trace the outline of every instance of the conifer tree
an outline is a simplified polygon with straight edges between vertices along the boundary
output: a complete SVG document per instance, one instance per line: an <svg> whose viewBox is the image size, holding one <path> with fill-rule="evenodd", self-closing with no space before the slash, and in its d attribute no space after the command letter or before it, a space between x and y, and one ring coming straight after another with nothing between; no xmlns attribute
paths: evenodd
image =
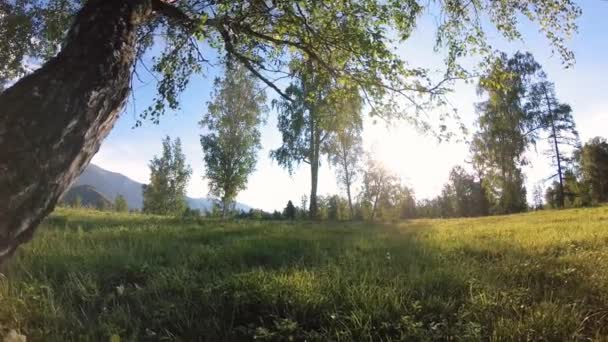
<svg viewBox="0 0 608 342"><path fill-rule="evenodd" d="M556 96L554 84L548 81L545 73L540 73L540 80L531 86L528 98L527 109L531 118L538 122L536 127L548 132L548 139L551 147L547 153L551 158L553 163L556 168L556 173L550 177L557 177L557 183L558 187L557 196L557 207L564 208L566 198L564 182L564 174L568 165L573 163L572 153L580 144L578 133L576 127L570 106L559 102Z"/></svg>
<svg viewBox="0 0 608 342"><path fill-rule="evenodd" d="M289 200L283 212L283 216L287 219L292 220L294 220L296 215L296 209L291 200Z"/></svg>

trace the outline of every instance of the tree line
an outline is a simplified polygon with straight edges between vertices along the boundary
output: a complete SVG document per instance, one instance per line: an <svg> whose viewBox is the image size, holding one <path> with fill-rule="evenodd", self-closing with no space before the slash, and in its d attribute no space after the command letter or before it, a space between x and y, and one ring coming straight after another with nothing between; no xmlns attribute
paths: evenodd
<svg viewBox="0 0 608 342"><path fill-rule="evenodd" d="M93 206L88 206L85 204L83 204L83 200L81 196L77 195L72 201L64 201L60 202L59 206L66 206L71 207L76 209L83 208L88 208L103 211L129 212L128 204L126 200L123 195L119 194L115 198L113 202L107 202L103 201Z"/></svg>
<svg viewBox="0 0 608 342"><path fill-rule="evenodd" d="M292 100L280 98L271 103L278 114L278 126L283 143L269 155L291 174L301 163L310 169L310 192L297 207L291 200L282 212L269 213L253 210L248 213L235 213L234 204L238 192L246 188L248 177L255 169L257 155L260 148L260 127L267 112L265 93L249 71L235 63L227 63L223 77L216 79L212 98L200 123L202 129L201 142L210 194L217 199L217 206L211 214L222 217L290 218L327 219L331 220L362 219L366 220L423 217L464 217L516 213L545 205L554 208L590 205L606 201L608 173L606 140L598 137L581 146L571 107L557 98L554 85L531 54L518 52L512 56L500 54L490 62L478 82L478 92L484 99L477 104L476 130L470 142L470 172L460 165L449 172L449 180L436 198L416 202L414 190L362 149L363 101L361 93L330 78L310 61L305 59L292 61L289 68L299 77L285 90ZM144 186L144 211L161 214L185 212L184 196L191 169L186 165L179 138L173 144L168 136L163 142L163 155L151 161L151 184ZM544 139L550 147L545 153L556 172L546 177L554 182L545 190L544 200L536 201L538 189L534 189L536 202L529 205L522 168L529 163L524 154ZM319 167L324 159L333 167L344 196L337 195L322 197L318 195Z"/></svg>

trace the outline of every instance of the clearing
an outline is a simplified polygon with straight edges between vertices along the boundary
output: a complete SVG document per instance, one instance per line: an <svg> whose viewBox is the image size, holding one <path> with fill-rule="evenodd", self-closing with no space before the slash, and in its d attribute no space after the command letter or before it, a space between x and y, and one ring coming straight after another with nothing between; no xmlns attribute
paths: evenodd
<svg viewBox="0 0 608 342"><path fill-rule="evenodd" d="M6 276L0 276L0 337L13 328L33 340L185 340L231 341L252 340L362 341L367 340L564 340L605 339L608 334L608 207L601 207L470 219L416 220L394 224L245 221L215 221L210 219L186 222L160 217L59 208L46 222L35 238L16 255Z"/></svg>

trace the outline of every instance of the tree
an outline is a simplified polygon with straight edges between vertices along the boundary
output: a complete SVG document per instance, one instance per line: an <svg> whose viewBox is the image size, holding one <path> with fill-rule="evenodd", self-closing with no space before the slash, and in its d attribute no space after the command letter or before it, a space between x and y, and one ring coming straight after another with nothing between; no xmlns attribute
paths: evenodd
<svg viewBox="0 0 608 342"><path fill-rule="evenodd" d="M81 208L82 206L82 197L79 195L77 195L72 205L73 208Z"/></svg>
<svg viewBox="0 0 608 342"><path fill-rule="evenodd" d="M483 178L468 172L461 166L456 166L451 169L448 181L443 187L440 195L432 199L419 201L415 208L417 217L430 217L435 218L458 217L467 217L484 216L489 215L489 204L488 197L483 182Z"/></svg>
<svg viewBox="0 0 608 342"><path fill-rule="evenodd" d="M330 147L330 161L336 168L336 173L339 184L346 190L350 216L352 220L355 216L352 195L352 187L360 171L360 161L363 154L362 139L362 123L361 116L356 112L361 110L361 105L360 101L346 103L351 108L345 108L345 110L350 110L356 113L347 119L346 127L338 127L334 138Z"/></svg>
<svg viewBox="0 0 608 342"><path fill-rule="evenodd" d="M110 211L112 208L112 203L108 201L100 201L97 206L96 208L101 211Z"/></svg>
<svg viewBox="0 0 608 342"><path fill-rule="evenodd" d="M366 168L363 171L363 181L362 202L366 202L370 204L371 210L369 214L369 219L374 220L383 205L389 202L393 191L398 180L396 176L394 175L378 162L368 157L366 164Z"/></svg>
<svg viewBox="0 0 608 342"><path fill-rule="evenodd" d="M572 157L564 150L567 146L571 150L580 145L578 133L576 129L571 107L566 104L559 103L555 94L554 84L548 81L545 74L541 72L539 81L531 85L528 104L527 104L529 115L538 121L538 127L548 131L548 138L552 147L549 152L557 171L555 175L558 180L558 193L557 201L558 207L564 207L565 196L564 183L564 169L567 164L572 162Z"/></svg>
<svg viewBox="0 0 608 342"><path fill-rule="evenodd" d="M150 162L150 184L143 186L143 211L147 213L151 213L163 215L181 215L187 207L185 198L186 192L186 188L192 172L191 167L185 163L185 156L182 151L180 138L178 138L172 143L171 138L167 135L162 143L163 147L163 151L160 158L155 156Z"/></svg>
<svg viewBox="0 0 608 342"><path fill-rule="evenodd" d="M253 219L258 220L262 219L263 213L263 211L259 209L252 209L254 208L250 209L248 214L249 218Z"/></svg>
<svg viewBox="0 0 608 342"><path fill-rule="evenodd" d="M290 220L294 220L296 215L296 209L291 200L289 200L283 212L283 217Z"/></svg>
<svg viewBox="0 0 608 342"><path fill-rule="evenodd" d="M270 218L274 220L279 220L283 219L283 217L282 213L276 210L271 214L271 216Z"/></svg>
<svg viewBox="0 0 608 342"><path fill-rule="evenodd" d="M581 182L571 170L565 170L563 177L563 182L561 185L558 181L554 181L552 185L546 189L545 199L548 205L552 208L558 208L581 207L590 205L592 202L587 184L583 182Z"/></svg>
<svg viewBox="0 0 608 342"><path fill-rule="evenodd" d="M442 216L447 217L451 216L456 217L471 217L488 215L487 197L484 190L481 180L476 180L474 175L469 173L462 166L454 166L450 172L449 181L444 187L439 203L443 209Z"/></svg>
<svg viewBox="0 0 608 342"><path fill-rule="evenodd" d="M499 213L510 213L522 211L527 208L526 199L526 192L521 167L526 164L524 153L529 145L535 141L535 117L529 115L525 108L526 98L532 79L536 77L539 71L540 67L530 54L516 53L512 58L508 58L504 53L492 63L487 73L480 78L478 88L480 93L487 94L487 100L478 104L477 109L480 115L477 121L478 130L474 135L471 146L474 165L483 175L485 184L493 198L494 210Z"/></svg>
<svg viewBox="0 0 608 342"><path fill-rule="evenodd" d="M543 200L543 190L541 185L540 184L536 184L533 189L534 209L535 210L542 210L544 205Z"/></svg>
<svg viewBox="0 0 608 342"><path fill-rule="evenodd" d="M329 211L330 209L329 204L330 206L329 200L330 200L329 196L318 196L317 199L317 212L314 218L319 221L326 220L329 218Z"/></svg>
<svg viewBox="0 0 608 342"><path fill-rule="evenodd" d="M306 219L304 218L308 217L308 198L305 193L301 198L300 201L301 204L299 210L301 220L302 219Z"/></svg>
<svg viewBox="0 0 608 342"><path fill-rule="evenodd" d="M132 76L143 53L157 54L150 70L157 75L157 95L142 116L156 122L165 111L179 109L179 95L186 87L190 76L203 70L202 66L209 62L201 49L218 48L219 55L230 54L281 96L287 95L272 80L271 74L281 73L280 67L294 55L305 54L332 75L340 75L369 95L370 102L396 104L391 95L399 95L406 100L413 93L429 95L429 99L439 99L446 89L447 83L429 84L426 69L408 68L406 63L392 52L391 35L406 40L425 7L415 1L349 1L328 3L280 1L273 2L211 1L185 0L177 2L168 0L21 0L1 2L0 8L0 80L23 77L0 94L0 203L0 262L9 258L20 244L28 241L43 218L50 213L61 195L88 164L117 119L130 92ZM517 19L520 13L539 23L552 43L567 61L572 61L571 52L564 46L564 38L576 30L575 21L581 10L571 1L541 2L534 1L506 2L483 0L471 2L457 1L443 3L438 7L442 12L437 41L438 47L448 47L445 81L463 76L456 57L479 51L489 51L478 16L485 15L508 38L518 38ZM337 70L329 64L327 50L348 52L347 67ZM26 56L45 62L40 69L24 77ZM154 37L162 37L162 47L155 46Z"/></svg>
<svg viewBox="0 0 608 342"><path fill-rule="evenodd" d="M320 67L309 60L292 61L292 71L298 75L298 82L292 83L286 92L293 100L282 99L273 103L279 112L278 127L282 135L282 145L271 152L271 157L292 174L295 167L301 163L310 165L311 182L310 203L309 214L311 218L318 218L318 204L317 191L319 170L322 153L331 157L335 145L333 141L340 130L360 121L360 98L355 88L345 89L332 80L329 74L319 71Z"/></svg>
<svg viewBox="0 0 608 342"><path fill-rule="evenodd" d="M193 209L189 207L186 207L186 208L182 214L182 219L185 220L198 220L200 217L201 219L201 213L200 209Z"/></svg>
<svg viewBox="0 0 608 342"><path fill-rule="evenodd" d="M579 165L579 170L582 180L588 187L591 200L596 203L600 203L608 201L608 142L605 138L599 137L594 137L575 152L575 158Z"/></svg>
<svg viewBox="0 0 608 342"><path fill-rule="evenodd" d="M233 206L238 192L246 188L248 177L255 169L257 153L261 147L259 127L263 120L262 115L267 109L265 105L266 97L264 92L258 85L255 78L242 66L234 65L228 65L223 79L216 79L213 100L208 103L208 109L200 125L209 131L200 137L206 166L205 174L209 184L210 194L218 198L221 206L222 216L225 217Z"/></svg>
<svg viewBox="0 0 608 342"><path fill-rule="evenodd" d="M416 215L416 201L414 191L409 186L401 185L396 188L395 194L395 205L397 212L395 216L396 218L405 219L413 219Z"/></svg>
<svg viewBox="0 0 608 342"><path fill-rule="evenodd" d="M365 212L365 216L371 220L378 218L385 220L392 220L413 218L416 213L416 205L414 191L407 186L402 184L397 176L384 167L381 163L368 156L366 166L362 172L363 189L361 195L361 209Z"/></svg>
<svg viewBox="0 0 608 342"><path fill-rule="evenodd" d="M353 216L349 213L348 202L343 198L337 195L331 195L327 200L327 218L330 220L336 221L348 219L353 219Z"/></svg>
<svg viewBox="0 0 608 342"><path fill-rule="evenodd" d="M114 210L118 212L127 212L129 209L126 200L123 195L120 194L116 196L114 203Z"/></svg>
<svg viewBox="0 0 608 342"><path fill-rule="evenodd" d="M422 218L436 218L440 217L440 213L438 211L438 207L436 199L424 199L417 202L416 205L417 217Z"/></svg>

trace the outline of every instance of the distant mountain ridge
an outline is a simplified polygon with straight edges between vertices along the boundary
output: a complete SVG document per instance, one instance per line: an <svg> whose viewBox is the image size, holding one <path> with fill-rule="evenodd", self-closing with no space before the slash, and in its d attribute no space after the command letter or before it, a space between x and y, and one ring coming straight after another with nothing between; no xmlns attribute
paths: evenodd
<svg viewBox="0 0 608 342"><path fill-rule="evenodd" d="M71 187L71 189L80 186L87 185L92 187L110 201L113 202L117 195L123 195L130 209L134 209L141 210L143 206L142 184L127 177L121 174L104 169L94 164L89 164ZM205 211L211 211L213 204L213 199L207 198L197 198L185 197L190 208ZM242 210L247 211L251 209L250 206L237 202L236 206L237 210Z"/></svg>
<svg viewBox="0 0 608 342"><path fill-rule="evenodd" d="M100 209L107 208L111 207L112 202L99 192L93 187L89 185L78 185L70 188L61 198L61 202L72 206L79 202L78 205L86 207L91 207Z"/></svg>

